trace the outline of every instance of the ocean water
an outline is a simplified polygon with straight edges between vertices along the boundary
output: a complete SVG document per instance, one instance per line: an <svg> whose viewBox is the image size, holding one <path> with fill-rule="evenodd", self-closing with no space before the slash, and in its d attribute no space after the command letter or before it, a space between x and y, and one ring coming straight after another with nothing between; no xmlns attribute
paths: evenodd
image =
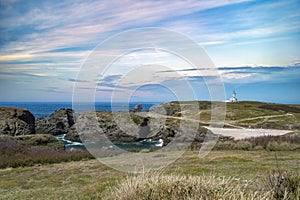
<svg viewBox="0 0 300 200"><path fill-rule="evenodd" d="M156 147L162 147L163 143L163 139L157 140L145 139L145 140L134 142L113 142L113 144L120 148L124 150L130 150L134 149L135 150L150 149ZM64 135L59 135L55 136L57 139L63 142L67 151L74 150L82 150L86 149L86 147L83 143L70 141L70 140L65 139L65 135L67 134L62 134ZM87 144L89 148L100 149L103 147L105 148L106 147L110 148L111 145L110 144L108 145L104 143L99 142L95 142L91 141L92 142L86 142L86 146Z"/></svg>
<svg viewBox="0 0 300 200"><path fill-rule="evenodd" d="M10 103L12 102L0 102L0 106L9 106L28 109L36 118L44 117L49 115L55 111L62 108L72 108L72 103L70 102L16 102ZM150 107L154 105L159 104L158 102L144 102L140 103L139 102L135 102L131 103L114 103L113 111L125 111L129 109L127 108L132 109L137 104L142 104L143 108L143 112L144 111L150 108ZM109 102L96 102L95 105L95 110L102 111L110 111L112 110L111 103ZM80 110L82 111L75 110L75 112L79 113L86 110Z"/></svg>

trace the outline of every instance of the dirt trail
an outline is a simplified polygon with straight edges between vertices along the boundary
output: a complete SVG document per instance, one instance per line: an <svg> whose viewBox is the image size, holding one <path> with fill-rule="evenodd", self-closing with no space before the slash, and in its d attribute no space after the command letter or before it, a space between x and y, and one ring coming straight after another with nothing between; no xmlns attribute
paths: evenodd
<svg viewBox="0 0 300 200"><path fill-rule="evenodd" d="M265 136L270 135L274 136L283 135L291 131L289 130L284 130L266 129L251 129L245 128L241 129L229 128L219 128L205 127L208 129L212 131L213 133L218 134L225 136L230 136L235 138L233 139L243 139L252 137Z"/></svg>
<svg viewBox="0 0 300 200"><path fill-rule="evenodd" d="M251 120L260 119L266 119L279 117L288 116L294 116L293 114L287 113L288 114L276 115L272 115L262 116L250 118L245 118L237 120L233 120L233 122L239 122Z"/></svg>
<svg viewBox="0 0 300 200"><path fill-rule="evenodd" d="M285 114L281 115L273 115L265 116L250 118L246 118L238 120L233 121L230 123L228 122L224 122L224 125L234 128L218 128L206 126L204 127L212 131L213 133L222 135L234 137L236 139L242 139L252 137L264 136L269 135L277 136L278 135L283 135L291 131L287 130L283 130L267 129L251 129L231 124L233 122L237 122L250 120L257 119L266 119L278 117L294 115L292 114ZM134 113L137 115L143 117L161 118L184 119L181 117L177 117L164 115L156 113L151 113L141 112L139 113ZM203 121L195 119L186 119L184 120L189 120L194 122L196 121L200 123L209 124L213 123L209 121Z"/></svg>

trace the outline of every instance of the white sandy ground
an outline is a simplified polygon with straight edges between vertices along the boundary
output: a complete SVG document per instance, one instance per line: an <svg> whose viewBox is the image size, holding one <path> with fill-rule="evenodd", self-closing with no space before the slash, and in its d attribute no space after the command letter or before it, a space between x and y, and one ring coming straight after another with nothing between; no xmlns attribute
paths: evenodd
<svg viewBox="0 0 300 200"><path fill-rule="evenodd" d="M212 131L213 133L218 134L225 136L231 136L235 138L233 139L241 139L253 137L264 136L270 135L273 136L283 135L291 131L289 130L284 130L266 129L251 129L243 128L239 129L235 128L221 128L205 127L208 129Z"/></svg>
<svg viewBox="0 0 300 200"><path fill-rule="evenodd" d="M230 136L234 137L235 140L242 139L253 137L264 136L270 135L273 136L283 135L289 132L291 132L290 130L286 130L266 129L255 129L245 128L231 124L227 122L223 124L235 128L217 128L206 126L204 127L212 131L213 133L225 136ZM150 113L143 112L139 113L135 113L138 115L142 117L146 117L146 116L150 117L159 118L168 118L183 119L180 117L168 116L156 113ZM283 115L279 115L263 116L251 118L248 118L237 120L234 122L249 120L264 118L264 119L269 118L279 117L284 116L291 115L293 114L285 114ZM201 121L193 119L189 119L189 120L194 121L198 121L203 123L207 123L207 121Z"/></svg>

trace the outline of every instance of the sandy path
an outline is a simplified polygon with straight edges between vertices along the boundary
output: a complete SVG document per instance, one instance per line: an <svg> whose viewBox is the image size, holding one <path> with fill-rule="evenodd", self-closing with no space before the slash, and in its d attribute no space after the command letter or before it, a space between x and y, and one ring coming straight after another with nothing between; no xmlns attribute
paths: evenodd
<svg viewBox="0 0 300 200"><path fill-rule="evenodd" d="M224 121L224 125L230 126L234 128L215 128L206 126L204 127L212 131L213 133L218 134L225 136L230 136L235 138L233 139L243 139L253 137L263 136L270 135L274 136L283 135L289 132L290 132L290 130L286 130L266 129L254 129L244 128L240 126L234 125L230 123ZM181 119L183 118L179 117L178 117L163 115L156 113L146 113L142 112L140 113L135 113L138 115L142 117L166 118ZM250 118L248 118L237 120L234 122L241 121L250 120L264 118L269 118L285 116L293 114L285 114L283 115L277 115L265 116ZM205 123L209 123L211 122L197 120L195 119L189 119L187 120L194 121Z"/></svg>
<svg viewBox="0 0 300 200"><path fill-rule="evenodd" d="M231 128L219 128L205 127L208 129L212 131L213 133L218 134L225 136L231 136L235 138L236 139L243 139L245 138L263 136L270 135L274 136L283 135L291 131L289 130L284 130L266 129L249 129L245 128L241 129Z"/></svg>
<svg viewBox="0 0 300 200"><path fill-rule="evenodd" d="M249 118L245 118L237 120L233 120L233 122L239 122L251 120L260 119L265 119L274 118L288 116L294 116L293 114L289 113L285 114L279 115L272 115L262 116Z"/></svg>

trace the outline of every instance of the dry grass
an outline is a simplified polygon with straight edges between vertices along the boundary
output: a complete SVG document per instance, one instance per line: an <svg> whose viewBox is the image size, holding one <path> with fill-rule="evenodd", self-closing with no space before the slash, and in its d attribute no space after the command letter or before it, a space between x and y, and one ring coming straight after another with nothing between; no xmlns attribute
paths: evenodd
<svg viewBox="0 0 300 200"><path fill-rule="evenodd" d="M291 200L300 199L300 177L298 173L296 172L278 169L273 169L268 172L267 175L264 180L264 185L267 189L271 191L272 197L276 200Z"/></svg>
<svg viewBox="0 0 300 200"><path fill-rule="evenodd" d="M289 151L300 150L300 135L297 133L293 133L289 134L280 136L265 136L255 137L244 139L232 141L219 141L214 147L215 150L244 150L248 151L253 150L260 150L264 149L268 151Z"/></svg>
<svg viewBox="0 0 300 200"><path fill-rule="evenodd" d="M0 199L21 199L19 200L31 199L102 199L114 194L114 190L118 190L122 185L129 181L140 180L144 178L141 176L129 175L109 168L95 160L39 165L27 167L0 169ZM207 181L216 182L215 188L222 185L217 181L227 181L231 184L226 189L237 187L244 191L243 195L257 195L257 198L261 194L259 190L263 189L262 179L267 173L278 166L282 169L290 171L299 171L299 166L300 154L296 151L279 151L273 152L261 150L262 151L228 151L213 151L205 158L199 159L197 151L188 151L180 158L164 170L164 174L154 174L143 175L151 181L151 176L160 176L167 180L172 179L185 183L191 180ZM163 191L163 183L158 186L152 185L153 188L158 188ZM177 185L169 184L167 188L171 189ZM244 200L251 198L245 196ZM185 185L179 184L184 189ZM149 182L144 179L144 183ZM220 191L225 191L221 187ZM152 183L155 183L154 177ZM182 188L182 192L186 191Z"/></svg>
<svg viewBox="0 0 300 200"><path fill-rule="evenodd" d="M43 134L45 135L33 135L18 137L0 136L0 168L14 167L22 167L31 166L35 164L44 164L64 162L75 161L87 159L91 159L94 157L87 151L65 151L62 143L60 143L54 136Z"/></svg>
<svg viewBox="0 0 300 200"><path fill-rule="evenodd" d="M223 178L212 176L189 176L167 175L156 173L151 173L149 174L141 175L129 178L125 181L116 186L110 188L107 192L107 197L103 199L112 200L168 200L195 200L193 199L203 200L226 199L235 200L248 199L246 200L256 199L261 200L266 199L270 199L272 192L260 191L255 192L247 188L247 183L241 184L236 179L230 178Z"/></svg>

